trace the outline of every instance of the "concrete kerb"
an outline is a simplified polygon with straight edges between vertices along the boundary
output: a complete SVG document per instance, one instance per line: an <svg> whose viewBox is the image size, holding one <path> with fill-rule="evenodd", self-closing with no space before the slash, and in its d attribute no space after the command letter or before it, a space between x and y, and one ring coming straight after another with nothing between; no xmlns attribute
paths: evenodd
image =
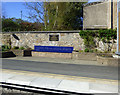
<svg viewBox="0 0 120 95"><path fill-rule="evenodd" d="M21 60L25 61L23 60L28 61L42 62L50 62L55 63L68 64L78 64L91 65L100 65L101 67L101 64L97 64L97 61L83 60L71 59L57 58L43 57L37 57L33 56L35 57L20 57L8 58L4 58L7 59L20 60Z"/></svg>
<svg viewBox="0 0 120 95"><path fill-rule="evenodd" d="M100 56L95 53L88 53L82 52L84 53L74 52L70 54L68 53L64 54L60 53L52 53L48 52L50 53L46 52L32 52L32 56L35 57L39 57L37 56L45 58L47 57L48 58L57 58L58 59L59 58L72 60L76 61L74 60L79 60L79 63L81 61L91 61L95 64L92 65L110 66L116 66L114 67L118 66L118 60L120 60L120 58L106 57ZM104 54L104 56L107 55L111 55L112 57L112 54ZM89 66L89 62L87 63Z"/></svg>
<svg viewBox="0 0 120 95"><path fill-rule="evenodd" d="M83 93L92 93L93 91L97 93L102 93L100 92L109 93L118 93L118 84L117 80L115 80L95 79L85 78L87 79L83 81L83 80L76 80L74 79L70 80L69 78L69 80L65 78L58 78L57 75L53 74L53 75L46 74L45 73L43 77L40 77L39 74L34 76L32 74L32 76L28 73L32 73L30 72L24 72L23 74L23 72L19 74L17 70L16 73L12 71L10 71L8 75L8 72L3 73L3 75L4 76L9 76L7 77L6 77L6 81L1 81L3 82L17 84L21 85L25 85L35 87L45 88L50 89L61 90L74 92ZM69 77L70 79L70 76L62 76L65 77ZM6 70L2 71L4 72ZM50 77L53 76L55 77ZM11 77L10 75L11 73ZM80 79L80 77L78 78Z"/></svg>
<svg viewBox="0 0 120 95"><path fill-rule="evenodd" d="M100 57L97 56L97 60L96 61L94 60L77 59L72 59L60 58L56 58L44 57L40 57L34 56L32 57L20 57L6 58L5 59L21 60L29 61L44 62L60 63L63 64L77 64L90 65L105 66L114 66L114 67L118 66L118 60L120 60L120 57L119 59L115 58L106 58L102 57L98 56Z"/></svg>

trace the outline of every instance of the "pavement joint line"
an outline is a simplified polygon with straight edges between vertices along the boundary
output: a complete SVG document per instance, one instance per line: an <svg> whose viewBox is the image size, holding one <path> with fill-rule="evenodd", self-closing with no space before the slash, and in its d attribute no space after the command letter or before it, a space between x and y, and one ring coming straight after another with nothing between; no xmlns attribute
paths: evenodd
<svg viewBox="0 0 120 95"><path fill-rule="evenodd" d="M64 75L54 74L46 73L32 72L28 71L14 70L6 69L2 69L2 72L9 73L16 73L18 76L18 74L30 76L28 75L35 75L40 76L44 77L42 76L47 77L57 78L61 79L59 78L64 79L70 80L81 81L79 80L94 82L98 82L96 83L100 82L98 83L103 82L108 84L109 83L114 84L118 84L118 80L105 79L95 78L86 77L74 76Z"/></svg>

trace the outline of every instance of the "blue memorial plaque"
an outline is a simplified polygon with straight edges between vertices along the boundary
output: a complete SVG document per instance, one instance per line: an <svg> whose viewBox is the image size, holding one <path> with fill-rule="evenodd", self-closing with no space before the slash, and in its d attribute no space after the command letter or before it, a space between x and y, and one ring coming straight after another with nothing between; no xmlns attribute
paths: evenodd
<svg viewBox="0 0 120 95"><path fill-rule="evenodd" d="M72 53L73 49L73 47L69 47L55 46L34 46L34 51L43 52L52 52L65 53Z"/></svg>

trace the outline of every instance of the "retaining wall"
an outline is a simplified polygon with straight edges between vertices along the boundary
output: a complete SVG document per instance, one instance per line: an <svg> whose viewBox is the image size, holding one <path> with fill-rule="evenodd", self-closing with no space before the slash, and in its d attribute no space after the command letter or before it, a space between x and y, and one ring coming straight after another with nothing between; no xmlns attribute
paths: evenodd
<svg viewBox="0 0 120 95"><path fill-rule="evenodd" d="M34 49L35 44L36 45L47 46L69 46L74 47L74 50L84 50L85 48L84 44L84 40L80 37L79 32L81 30L76 30L78 31L39 31L35 32L37 31L32 32L34 31L24 32L10 32L0 33L0 36L2 36L2 39L0 43L2 45L11 45L12 47L14 46L25 47L29 47L33 49ZM108 47L108 45L104 43L104 44L100 41L95 40L96 44L97 48L96 46L97 49L102 51L106 51ZM58 37L57 41L50 41L50 35L57 35ZM112 51L116 51L117 43L109 45L112 46ZM55 39L53 38L52 38L53 40Z"/></svg>

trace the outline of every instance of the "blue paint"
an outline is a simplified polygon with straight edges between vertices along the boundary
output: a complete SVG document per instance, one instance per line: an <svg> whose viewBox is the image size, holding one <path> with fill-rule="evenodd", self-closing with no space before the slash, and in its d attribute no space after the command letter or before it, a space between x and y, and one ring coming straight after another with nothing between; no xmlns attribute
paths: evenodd
<svg viewBox="0 0 120 95"><path fill-rule="evenodd" d="M43 52L51 52L64 53L72 53L73 49L73 47L69 47L55 46L34 46L34 51Z"/></svg>

